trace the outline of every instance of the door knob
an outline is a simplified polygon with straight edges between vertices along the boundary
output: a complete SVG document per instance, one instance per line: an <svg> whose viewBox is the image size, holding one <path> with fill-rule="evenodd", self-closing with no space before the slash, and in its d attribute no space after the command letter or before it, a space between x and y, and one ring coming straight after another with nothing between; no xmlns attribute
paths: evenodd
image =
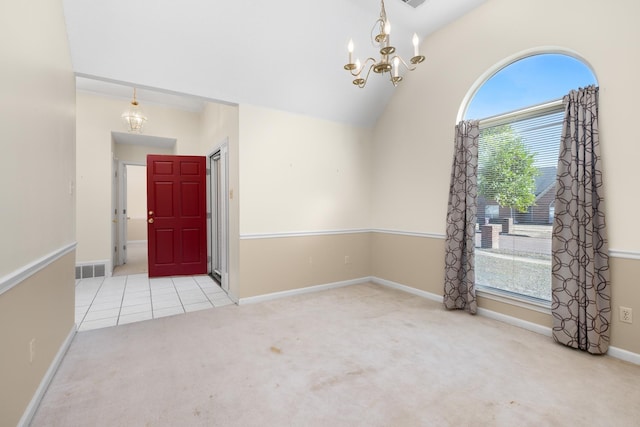
<svg viewBox="0 0 640 427"><path fill-rule="evenodd" d="M154 213L151 209L149 212L149 215L153 215Z"/></svg>
<svg viewBox="0 0 640 427"><path fill-rule="evenodd" d="M148 223L152 224L154 223L154 219L153 218L149 218L148 221Z"/></svg>

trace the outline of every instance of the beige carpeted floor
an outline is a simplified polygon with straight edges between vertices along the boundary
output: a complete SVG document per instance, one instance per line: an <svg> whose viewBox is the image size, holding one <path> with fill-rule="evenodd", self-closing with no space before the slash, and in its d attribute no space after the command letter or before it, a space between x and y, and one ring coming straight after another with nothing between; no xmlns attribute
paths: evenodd
<svg viewBox="0 0 640 427"><path fill-rule="evenodd" d="M549 338L483 317L444 311L439 304L412 295L373 284L363 284L247 306L232 306L110 328L78 333L31 424L35 426L468 426L638 426L640 422L640 367L611 358L593 356L554 344Z"/></svg>

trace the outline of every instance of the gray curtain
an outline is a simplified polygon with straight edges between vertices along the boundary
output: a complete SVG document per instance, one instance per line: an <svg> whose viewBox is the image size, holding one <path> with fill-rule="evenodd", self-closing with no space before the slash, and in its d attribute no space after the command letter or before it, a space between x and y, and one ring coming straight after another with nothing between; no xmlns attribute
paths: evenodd
<svg viewBox="0 0 640 427"><path fill-rule="evenodd" d="M598 125L598 87L591 86L571 93L564 97L565 114L557 173L557 184L552 244L552 299L553 337L557 342L595 354L605 354L610 340L610 317L611 313L608 250L605 222Z"/></svg>
<svg viewBox="0 0 640 427"><path fill-rule="evenodd" d="M479 128L478 121L462 121L455 127L455 149L452 169L446 225L445 260L444 306L448 309L463 309L472 314L476 314L477 306L475 288L474 255L477 202L477 180Z"/></svg>

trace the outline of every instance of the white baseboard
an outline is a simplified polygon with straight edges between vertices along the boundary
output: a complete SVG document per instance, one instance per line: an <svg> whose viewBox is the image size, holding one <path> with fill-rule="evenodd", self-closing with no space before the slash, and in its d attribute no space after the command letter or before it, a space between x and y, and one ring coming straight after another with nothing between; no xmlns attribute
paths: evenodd
<svg viewBox="0 0 640 427"><path fill-rule="evenodd" d="M443 302L443 296L421 290L408 286L384 279L373 277L370 280L374 283L406 292L415 295L441 303Z"/></svg>
<svg viewBox="0 0 640 427"><path fill-rule="evenodd" d="M49 385L61 363L76 333L77 329L75 323L58 351L33 396L23 415L18 423L18 427L28 427Z"/></svg>
<svg viewBox="0 0 640 427"><path fill-rule="evenodd" d="M303 288L299 288L291 290L276 292L252 297L242 298L238 299L238 304L240 305L256 303L303 294L316 292L341 287L368 282L372 281L370 277L364 277L356 279L325 284L311 286Z"/></svg>
<svg viewBox="0 0 640 427"><path fill-rule="evenodd" d="M481 316L493 319L510 325L515 326L550 337L552 336L552 329L548 327L514 317L490 310L481 308L477 308L477 314Z"/></svg>
<svg viewBox="0 0 640 427"><path fill-rule="evenodd" d="M626 350L611 346L610 346L608 350L607 355L615 358L635 364L640 366L640 354L631 352Z"/></svg>

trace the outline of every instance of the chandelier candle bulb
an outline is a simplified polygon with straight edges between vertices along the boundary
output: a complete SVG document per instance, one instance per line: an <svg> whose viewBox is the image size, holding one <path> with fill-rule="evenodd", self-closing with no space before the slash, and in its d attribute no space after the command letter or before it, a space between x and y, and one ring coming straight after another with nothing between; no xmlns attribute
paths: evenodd
<svg viewBox="0 0 640 427"><path fill-rule="evenodd" d="M349 62L347 63L351 64L353 63L352 56L353 56L354 46L353 41L354 40L350 39L348 44Z"/></svg>
<svg viewBox="0 0 640 427"><path fill-rule="evenodd" d="M384 26L384 30L386 41L386 45L389 49L390 45L390 37L391 25L389 21L387 20Z"/></svg>
<svg viewBox="0 0 640 427"><path fill-rule="evenodd" d="M419 54L419 39L416 33L414 33L412 41L413 42L414 50L414 57L417 57Z"/></svg>
<svg viewBox="0 0 640 427"><path fill-rule="evenodd" d="M393 73L394 77L398 77L399 69L399 58L397 57L396 56L393 60Z"/></svg>

